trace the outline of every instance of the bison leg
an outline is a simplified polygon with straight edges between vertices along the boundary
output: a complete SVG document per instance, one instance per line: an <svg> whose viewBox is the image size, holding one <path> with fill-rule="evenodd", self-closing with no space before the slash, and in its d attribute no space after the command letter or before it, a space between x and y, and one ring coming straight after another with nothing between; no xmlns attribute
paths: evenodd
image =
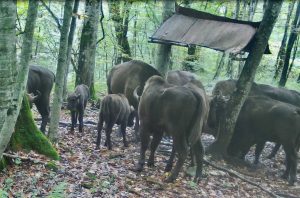
<svg viewBox="0 0 300 198"><path fill-rule="evenodd" d="M271 159L274 158L279 149L281 145L282 144L276 143L275 147L273 148L271 153L270 154L267 158Z"/></svg>
<svg viewBox="0 0 300 198"><path fill-rule="evenodd" d="M141 137L140 136L139 126L140 128L139 123L139 117L137 111L134 112L136 112L135 115L135 124L134 128L135 132L135 138L136 142L140 142L141 138L140 140Z"/></svg>
<svg viewBox="0 0 300 198"><path fill-rule="evenodd" d="M172 150L169 160L168 160L165 168L165 172L170 172L172 170L174 158L175 158L175 148L173 143Z"/></svg>
<svg viewBox="0 0 300 198"><path fill-rule="evenodd" d="M128 143L126 139L126 122L125 122L121 124L120 129L121 127L121 132L123 137L123 141L124 147L128 147Z"/></svg>
<svg viewBox="0 0 300 198"><path fill-rule="evenodd" d="M166 182L173 182L177 177L183 165L188 153L188 149L187 142L186 143L185 139L180 138L173 138L173 143L176 150L178 154L178 160L175 167L172 171L170 176L166 179Z"/></svg>
<svg viewBox="0 0 300 198"><path fill-rule="evenodd" d="M101 114L99 117L98 126L97 124L97 128L98 132L97 130L98 134L96 144L96 149L99 149L100 147L101 138L101 134L103 126L103 119Z"/></svg>
<svg viewBox="0 0 300 198"><path fill-rule="evenodd" d="M40 129L44 134L45 132L47 123L49 120L50 111L49 104L49 95L47 99L46 95L44 95L36 102L35 103L36 107L42 118L41 127L40 125Z"/></svg>
<svg viewBox="0 0 300 198"><path fill-rule="evenodd" d="M109 150L112 150L111 137L111 135L113 124L109 124L111 123L107 124L105 132L106 132L106 143Z"/></svg>
<svg viewBox="0 0 300 198"><path fill-rule="evenodd" d="M83 117L84 111L82 110L81 109L78 113L79 128L79 132L82 133L83 131Z"/></svg>
<svg viewBox="0 0 300 198"><path fill-rule="evenodd" d="M78 114L74 111L72 111L71 114L71 123L72 121L71 128L71 132L74 132L74 128L76 127L77 122L77 118L76 114Z"/></svg>
<svg viewBox="0 0 300 198"><path fill-rule="evenodd" d="M285 146L284 148L286 155L286 170L283 175L283 178L288 179L289 185L294 185L295 180L296 182L297 164L297 149L292 146L288 145L290 146Z"/></svg>
<svg viewBox="0 0 300 198"><path fill-rule="evenodd" d="M264 142L260 142L256 144L255 153L255 158L254 163L256 166L259 162L259 158L263 149L265 146L265 142L263 141Z"/></svg>
<svg viewBox="0 0 300 198"><path fill-rule="evenodd" d="M193 158L195 155L197 167L195 176L194 181L197 182L197 180L201 178L202 176L202 170L203 162L204 150L201 140L199 139L192 147L192 149L190 149L194 152L192 152L194 156L190 156Z"/></svg>
<svg viewBox="0 0 300 198"><path fill-rule="evenodd" d="M137 165L136 166L135 170L138 171L142 171L143 169L143 167L145 163L145 153L148 147L149 140L150 138L150 134L146 128L141 125L140 129L141 143L140 154L140 158Z"/></svg>
<svg viewBox="0 0 300 198"><path fill-rule="evenodd" d="M156 131L156 133L154 133L153 138L151 142L151 146L150 147L151 151L147 164L149 167L153 167L154 165L154 158L155 152L162 138L163 134L163 132L161 131Z"/></svg>

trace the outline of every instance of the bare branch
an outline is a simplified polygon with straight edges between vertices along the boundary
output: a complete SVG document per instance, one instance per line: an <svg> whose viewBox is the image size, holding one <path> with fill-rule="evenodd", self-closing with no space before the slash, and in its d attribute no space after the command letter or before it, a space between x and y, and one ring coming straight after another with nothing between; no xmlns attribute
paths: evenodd
<svg viewBox="0 0 300 198"><path fill-rule="evenodd" d="M61 29L61 25L58 18L52 11L45 3L43 0L40 0L43 5L50 14L55 21L56 21L58 29L59 29L60 32Z"/></svg>
<svg viewBox="0 0 300 198"><path fill-rule="evenodd" d="M105 36L105 33L103 25L104 14L103 9L103 1L101 0L100 5L101 16L100 21L102 33L102 37L97 41L96 45L103 40L104 40Z"/></svg>

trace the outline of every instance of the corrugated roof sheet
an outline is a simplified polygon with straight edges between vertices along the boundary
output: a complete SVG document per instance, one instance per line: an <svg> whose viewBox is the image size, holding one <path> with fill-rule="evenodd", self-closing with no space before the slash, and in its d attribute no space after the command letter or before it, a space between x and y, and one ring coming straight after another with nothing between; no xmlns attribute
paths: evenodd
<svg viewBox="0 0 300 198"><path fill-rule="evenodd" d="M224 17L218 16L188 8L178 7L176 13L164 22L150 38L150 42L163 43L185 46L197 45L210 48L217 50L234 53L237 53L241 51L248 51L251 40L255 34L260 22L255 22L241 21ZM267 48L265 53L269 53L269 49Z"/></svg>

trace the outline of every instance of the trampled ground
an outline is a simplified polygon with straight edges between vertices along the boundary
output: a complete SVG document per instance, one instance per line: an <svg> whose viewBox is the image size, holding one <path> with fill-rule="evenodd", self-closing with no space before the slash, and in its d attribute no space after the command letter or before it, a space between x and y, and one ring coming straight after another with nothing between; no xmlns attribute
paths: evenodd
<svg viewBox="0 0 300 198"><path fill-rule="evenodd" d="M56 168L46 166L48 158L32 153L18 153L16 154L25 157L29 157L43 161L41 162L15 160L15 165L8 167L5 171L0 173L0 187L7 192L9 197L113 197L269 197L270 195L258 188L233 176L226 172L219 170L204 164L204 178L198 183L192 182L192 178L187 175L186 171L182 171L178 179L173 183L164 183L164 179L168 175L164 172L165 162L169 154L170 146L163 145L159 147L156 157L156 163L154 168L145 167L144 171L139 174L132 171L139 156L139 145L134 143L133 132L131 128L127 128L129 144L128 148L123 148L122 138L117 136L116 132L112 133L113 150L109 151L103 146L106 134L102 134L101 150L95 150L96 130L96 126L92 124L86 124L84 134L79 134L77 130L72 135L65 126L60 127L60 141L57 147L61 157L60 161L56 163ZM294 197L300 197L300 175L298 172L298 177L299 183L292 187L288 186L286 181L282 180L279 176L283 173L284 167L284 153L281 149L274 160L266 158L272 148L272 144L268 144L263 153L260 166L256 170L231 166L222 161L212 163L240 173L242 176L258 184L264 188L276 194L287 195ZM88 110L84 119L96 123L98 114L96 110ZM210 135L203 135L203 141L206 146L214 140ZM67 112L63 111L61 121L70 123L70 119ZM253 151L247 155L247 160L253 160ZM188 159L184 168L186 170L189 163ZM209 155L205 157L209 160Z"/></svg>

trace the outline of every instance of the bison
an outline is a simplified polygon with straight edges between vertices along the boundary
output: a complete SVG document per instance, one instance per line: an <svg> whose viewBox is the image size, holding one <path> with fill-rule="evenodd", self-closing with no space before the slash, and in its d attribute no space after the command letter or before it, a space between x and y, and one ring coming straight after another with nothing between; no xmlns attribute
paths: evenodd
<svg viewBox="0 0 300 198"><path fill-rule="evenodd" d="M183 86L175 86L168 83L160 76L154 76L149 78L145 85L144 90L140 99L139 108L140 126L141 144L140 157L136 169L138 171L142 171L145 161L145 152L148 146L150 135L154 135L150 146L151 150L151 153L147 163L149 167L154 165L154 154L156 149L160 142L164 132L168 135L172 136L173 142L172 157L176 150L178 154L178 161L170 176L165 180L168 182L172 182L178 175L187 156L188 149L189 145L194 152L196 158L197 168L195 178L196 179L202 175L202 163L204 150L201 141L201 131L204 124L206 122L208 109L205 91L199 88L192 83L188 83ZM173 161L170 158L169 162Z"/></svg>
<svg viewBox="0 0 300 198"><path fill-rule="evenodd" d="M241 110L237 120L234 133L228 148L228 154L234 156L243 157L249 150L251 146L255 144L263 146L266 141L272 141L283 145L283 148L286 154L286 169L283 175L284 178L288 179L290 185L293 185L296 180L297 162L297 149L299 148L300 140L300 109L293 105L268 98L259 96L252 96L247 98ZM214 99L212 102L212 107L214 104ZM263 150L263 147L259 148Z"/></svg>
<svg viewBox="0 0 300 198"><path fill-rule="evenodd" d="M121 134L122 132L124 146L127 148L128 144L126 140L126 126L133 126L134 110L132 106L130 106L128 101L124 94L109 94L103 98L100 109L98 127L98 133L96 145L96 149L99 149L99 147L101 140L101 133L104 121L106 124L105 133L106 131L106 141L105 143L109 150L113 149L112 148L110 136L112 131L112 127L116 124L120 125L121 127Z"/></svg>
<svg viewBox="0 0 300 198"><path fill-rule="evenodd" d="M77 123L77 118L79 122L79 132L83 132L83 118L85 107L86 109L87 102L89 98L89 87L83 84L80 85L76 86L75 91L72 93L68 95L67 102L67 110L68 108L71 112L71 117L72 123L71 128L71 132L74 132L74 127L75 127Z"/></svg>
<svg viewBox="0 0 300 198"><path fill-rule="evenodd" d="M250 91L249 96L264 96L280 101L295 105L295 106L300 107L300 95L297 91L285 89L286 88L279 88L268 85L262 84L253 83L253 84ZM235 91L236 87L237 80L225 80L223 81L219 81L215 86L213 90L213 96L214 96L220 92L225 96L229 96L230 95ZM276 144L272 152L269 156L269 158L273 158L280 147L280 144ZM255 163L258 163L260 152L256 152L257 157L256 155L255 159ZM264 146L265 145L260 145L258 146L263 148ZM262 150L263 149L259 148L258 150Z"/></svg>
<svg viewBox="0 0 300 198"><path fill-rule="evenodd" d="M150 65L144 62L137 60L131 60L131 61L120 64L113 67L110 72L107 79L108 94L114 94L121 93L126 96L128 100L130 105L134 107L136 116L136 121L135 125L136 137L137 141L139 138L138 131L139 125L139 121L137 112L138 110L138 102L134 96L133 97L133 92L136 87L140 87L138 95L140 95L148 78L154 75L161 75L158 71Z"/></svg>
<svg viewBox="0 0 300 198"><path fill-rule="evenodd" d="M50 94L55 80L55 76L53 72L52 72L48 69L44 67L38 66L30 66L28 75L27 88L27 92L32 96L29 96L30 105L32 108L32 103L36 104L37 109L40 114L42 118L42 122L40 128L40 129L44 134L46 127L47 123L49 119L50 111L50 106L49 108L50 100ZM34 96L31 95L33 94Z"/></svg>

